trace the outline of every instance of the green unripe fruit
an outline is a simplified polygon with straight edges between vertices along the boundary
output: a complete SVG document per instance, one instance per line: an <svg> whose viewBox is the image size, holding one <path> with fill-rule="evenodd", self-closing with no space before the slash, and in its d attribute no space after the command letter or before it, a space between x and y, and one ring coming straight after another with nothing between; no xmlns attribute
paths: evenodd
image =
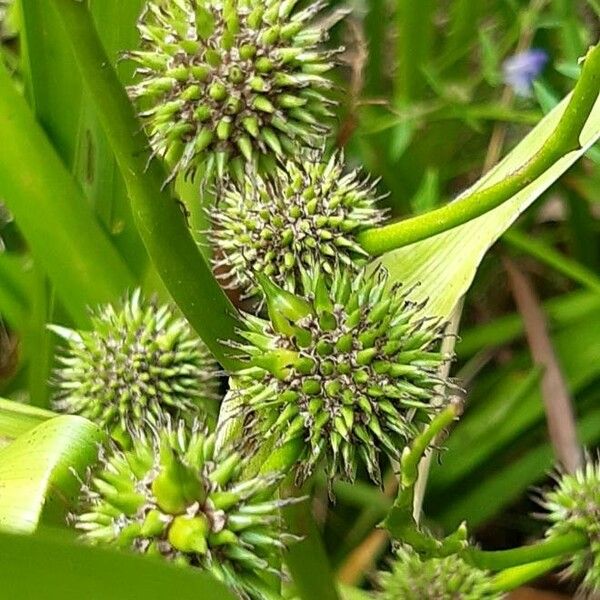
<svg viewBox="0 0 600 600"><path fill-rule="evenodd" d="M400 548L391 565L391 571L379 573L380 591L375 595L375 600L502 600L507 595L494 590L490 574L470 565L455 554L444 558L422 559L414 550L407 548Z"/></svg>
<svg viewBox="0 0 600 600"><path fill-rule="evenodd" d="M316 19L323 3L317 2L302 10L297 10L297 1L279 0L152 0L146 4L138 25L142 40L142 48L126 55L138 65L139 83L129 87L130 94L143 108L142 115L155 153L169 161L173 177L180 173L192 177L199 168L209 175L216 168L223 172L235 161L258 162L263 169L271 164L266 155L288 153L295 156L302 147L318 145L328 132L331 102L324 93L333 85L324 75L334 66L332 60L339 51L321 50L321 45L328 37L327 24ZM196 139L205 132L202 123L208 124L208 131L215 131L225 115L235 115L227 137L218 135L208 143L198 143ZM165 129L162 105L179 102L178 110L172 113ZM209 115L198 120L198 106L210 108ZM237 102L232 110L232 98Z"/></svg>
<svg viewBox="0 0 600 600"><path fill-rule="evenodd" d="M428 318L423 313L424 306L412 303L398 286L389 286L387 271L381 268L373 272L352 270L338 265L327 275L317 269L302 271L302 295L283 290L265 277L260 277L270 320L247 316L245 320L246 329L239 333L247 342L235 348L245 355L247 368L233 376L229 399L247 413L248 421L256 424L252 435L262 443L266 437L283 443L299 437L307 443L298 467L298 479L304 480L322 460L331 479L339 475L354 480L358 462L363 462L373 480L380 482L380 452L397 461L403 449L421 429L424 424L443 407L450 381L440 375L442 364L449 359L439 351L445 325L440 319ZM388 345L398 342L393 351ZM402 367L394 374L394 367Z"/></svg>
<svg viewBox="0 0 600 600"><path fill-rule="evenodd" d="M279 513L281 508L299 499L273 500L272 496L283 475L275 473L249 478L242 476L243 459L239 452L225 448L216 449L215 436L196 423L190 426L181 421L174 427L168 418L158 434L137 433L129 450L124 451L113 444L101 452L100 463L82 490L78 510L69 518L84 541L160 556L168 560L206 570L225 583L243 600L270 600L277 595L278 587L270 575L280 576L281 553L294 538L283 531Z"/></svg>
<svg viewBox="0 0 600 600"><path fill-rule="evenodd" d="M600 462L588 458L585 465L572 474L560 473L556 476L556 485L554 489L546 491L540 499L540 503L547 512L546 520L551 524L545 535L550 539L574 532L579 532L587 536L589 540L588 547L574 553L566 570L566 575L577 580L582 580L582 597L596 597L600 592Z"/></svg>
<svg viewBox="0 0 600 600"><path fill-rule="evenodd" d="M158 306L143 299L137 290L120 307L104 306L92 315L91 331L76 331L59 327L51 328L65 340L65 348L55 372L56 392L53 404L57 410L86 417L109 431L115 439L127 446L130 430L157 426L166 415L191 418L214 413L219 395L219 374L217 365L204 344L194 333L185 320L176 316L168 306Z"/></svg>
<svg viewBox="0 0 600 600"><path fill-rule="evenodd" d="M326 159L322 151L307 152L298 162L289 161L277 168L275 172L265 178L256 172L249 173L243 183L232 182L223 189L219 203L211 211L214 226L209 235L216 252L215 267L228 285L240 287L248 297L261 293L257 280L262 272L280 286L292 292L297 289L301 270L318 265L326 275L331 273L332 257L356 271L369 257L355 239L362 230L378 225L385 219L386 211L377 207L378 198L374 183L362 178L356 170L345 174L343 155L336 154Z"/></svg>

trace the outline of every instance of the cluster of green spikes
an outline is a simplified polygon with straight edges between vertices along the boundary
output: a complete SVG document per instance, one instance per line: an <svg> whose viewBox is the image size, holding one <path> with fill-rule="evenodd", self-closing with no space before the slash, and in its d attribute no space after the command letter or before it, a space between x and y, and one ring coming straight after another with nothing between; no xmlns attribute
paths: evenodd
<svg viewBox="0 0 600 600"><path fill-rule="evenodd" d="M198 424L190 425L183 422L173 425L168 421L154 434L137 433L131 450L123 451L115 447L102 454L100 464L83 487L78 512L70 517L74 526L81 531L84 540L167 558L179 564L196 566L211 573L225 583L243 599L262 600L276 598L272 576L280 577L281 552L296 538L282 532L279 514L280 508L299 499L272 500L272 493L281 479L278 473L250 478L241 476L242 458L238 452L216 446L216 437Z"/></svg>
<svg viewBox="0 0 600 600"><path fill-rule="evenodd" d="M52 330L65 340L65 347L55 374L56 393L54 400L55 408L61 412L80 415L93 421L109 432L113 438L128 446L132 431L159 426L165 416L195 418L215 414L219 398L219 370L216 362L205 345L192 330L186 320L175 315L167 305L159 306L143 299L140 291L136 290L117 309L112 305L105 305L91 315L92 326L90 330L79 331L53 326Z"/></svg>
<svg viewBox="0 0 600 600"><path fill-rule="evenodd" d="M128 57L137 63L141 80L130 88L130 94L139 104L155 153L165 158L173 176L182 173L192 177L201 166L205 174L217 170L221 178L227 170L242 177L245 163L259 159L264 166L274 165L273 156L294 155L303 147L317 145L329 128L324 123L332 116L329 107L332 102L322 93L331 87L331 81L322 75L331 69L336 51L321 50L320 45L327 37L327 27L315 24L315 18L324 5L318 1L302 10L296 10L299 0L154 0L147 4L139 23L142 40L141 50L128 53Z"/></svg>
<svg viewBox="0 0 600 600"><path fill-rule="evenodd" d="M215 267L223 276L229 286L241 288L249 297L261 293L254 274L260 273L287 290L294 292L300 283L302 269L318 267L330 277L333 272L332 264L339 260L347 269L357 271L369 256L355 240L358 233L383 221L387 212L377 206L376 183L361 177L358 171L344 172L344 159L341 152L326 158L323 150L306 151L298 161L283 161L272 174L263 177L257 172L247 173L243 182L232 182L221 191L218 203L211 212L214 228L208 233L216 253Z"/></svg>
<svg viewBox="0 0 600 600"><path fill-rule="evenodd" d="M359 460L364 462L372 479L381 482L379 451L397 460L405 444L442 406L445 392L450 383L439 375L440 367L447 359L438 349L444 328L444 322L423 316L424 306L410 302L399 285L389 286L387 270L379 269L371 273L365 270L358 274L343 268L336 268L329 283L319 270L303 272L303 295L295 295L282 289L265 277L259 277L266 299L270 321L246 314L246 330L239 333L247 342L237 346L247 361L247 368L234 376L229 394L247 411L259 440L271 436L281 444L298 437L306 441L306 449L298 466L298 477L301 482L324 460L329 478L341 475L354 481Z"/></svg>

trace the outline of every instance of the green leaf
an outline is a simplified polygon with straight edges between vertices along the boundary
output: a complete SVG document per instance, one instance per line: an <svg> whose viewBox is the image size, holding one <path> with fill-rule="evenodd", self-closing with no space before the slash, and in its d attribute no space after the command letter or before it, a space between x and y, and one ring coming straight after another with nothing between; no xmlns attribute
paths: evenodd
<svg viewBox="0 0 600 600"><path fill-rule="evenodd" d="M32 276L27 259L10 253L0 252L0 314L16 331L22 331L26 328L32 283Z"/></svg>
<svg viewBox="0 0 600 600"><path fill-rule="evenodd" d="M67 512L79 493L81 479L86 468L97 460L99 442L103 439L103 435L94 424L78 416L60 416L44 422L25 433L0 451L0 529L20 533L28 533L36 530L41 522L62 525Z"/></svg>
<svg viewBox="0 0 600 600"><path fill-rule="evenodd" d="M0 64L0 115L3 142L0 146L0 195L13 214L31 249L33 255L55 286L58 297L73 319L81 326L89 322L88 306L114 300L135 283L128 269L97 222L81 191L35 120L25 101L16 90L6 69Z"/></svg>
<svg viewBox="0 0 600 600"><path fill-rule="evenodd" d="M189 568L180 567L155 559L127 554L101 548L81 545L56 533L40 532L34 535L24 536L0 534L0 580L5 588L10 590L10 600L107 600L130 600L137 598L148 600L163 600L170 597L179 600L235 600L234 596L221 584L208 574Z"/></svg>
<svg viewBox="0 0 600 600"><path fill-rule="evenodd" d="M564 156L541 176L512 198L495 209L460 226L432 237L395 250L383 256L380 261L389 269L392 281L401 281L408 288L417 284L411 295L415 301L429 300L427 310L430 314L449 317L460 299L470 287L479 264L490 247L512 224L517 218L600 138L600 101L597 101L580 137L581 148ZM554 130L567 104L566 98L559 106L543 119L523 141L496 167L474 185L467 194L500 181L507 175L514 172L541 148Z"/></svg>
<svg viewBox="0 0 600 600"><path fill-rule="evenodd" d="M14 439L25 433L40 424L56 416L53 412L41 409L17 402L6 400L0 398L0 442L4 439L9 441Z"/></svg>

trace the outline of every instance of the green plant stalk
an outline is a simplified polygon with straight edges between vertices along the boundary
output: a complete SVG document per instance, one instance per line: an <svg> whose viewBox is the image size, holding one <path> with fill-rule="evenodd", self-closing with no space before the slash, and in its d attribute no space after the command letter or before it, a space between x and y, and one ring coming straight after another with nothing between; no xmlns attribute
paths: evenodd
<svg viewBox="0 0 600 600"><path fill-rule="evenodd" d="M209 266L196 245L187 226L183 212L165 184L166 175L160 163L151 157L149 144L125 91L105 52L97 33L90 13L84 3L67 0L44 0L54 4L60 14L62 23L72 48L87 91L92 99L126 184L137 226L152 261L168 290L190 323L225 368L236 369L240 364L231 357L229 348L222 342L236 338L237 317L235 309L216 281Z"/></svg>
<svg viewBox="0 0 600 600"><path fill-rule="evenodd" d="M415 484L417 483L419 472L419 464L427 450L433 442L456 418L460 411L459 403L452 403L433 419L420 435L414 440L410 447L406 447L403 452L400 463L400 475L399 490L394 504L383 522L384 526L389 530L393 537L408 543L414 547L431 553L449 546L445 541L438 541L419 531L417 522L414 515ZM454 543L453 536L447 539L453 547Z"/></svg>
<svg viewBox="0 0 600 600"><path fill-rule="evenodd" d="M500 182L462 197L440 208L419 216L364 231L358 237L359 242L367 253L375 256L433 236L463 224L484 214L501 205L538 178L559 159L566 154L579 148L579 136L599 95L600 89L600 43L589 50L582 68L582 72L564 112L556 128L539 151L525 164Z"/></svg>
<svg viewBox="0 0 600 600"><path fill-rule="evenodd" d="M561 565L563 562L563 558L550 558L543 560L514 567L501 572L496 575L492 581L492 586L494 590L501 592L507 592L515 589L529 582L538 578Z"/></svg>
<svg viewBox="0 0 600 600"><path fill-rule="evenodd" d="M574 281L586 287L591 291L600 294L600 278L590 269L563 255L550 246L523 233L517 230L509 230L504 235L502 239L511 246L528 254Z"/></svg>
<svg viewBox="0 0 600 600"><path fill-rule="evenodd" d="M129 270L100 226L80 190L34 118L25 100L17 91L6 68L0 62L0 117L3 141L0 145L0 195L13 214L29 244L34 257L49 276L65 309L78 325L84 327L89 323L88 306L116 300L134 282Z"/></svg>
<svg viewBox="0 0 600 600"><path fill-rule="evenodd" d="M498 571L526 564L533 563L549 559L556 559L561 558L587 547L590 543L586 533L574 531L550 539L546 539L537 543L508 550L490 551L485 551L471 548L463 552L463 558L478 568L493 571Z"/></svg>

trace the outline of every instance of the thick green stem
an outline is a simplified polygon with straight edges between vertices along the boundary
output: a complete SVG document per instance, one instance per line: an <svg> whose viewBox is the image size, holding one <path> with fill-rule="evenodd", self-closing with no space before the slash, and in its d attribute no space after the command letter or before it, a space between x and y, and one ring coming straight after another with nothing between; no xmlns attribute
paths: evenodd
<svg viewBox="0 0 600 600"><path fill-rule="evenodd" d="M479 568L493 571L497 571L549 559L557 559L587 547L589 543L588 537L582 532L573 531L569 533L539 542L535 544L507 550L493 551L484 551L476 549L468 549L463 555L466 560Z"/></svg>
<svg viewBox="0 0 600 600"><path fill-rule="evenodd" d="M458 226L484 214L501 205L538 178L559 159L566 154L579 148L579 136L600 93L600 44L589 50L585 60L580 78L556 128L541 148L529 161L503 180L486 188L477 190L451 203L422 215L377 228L367 230L360 234L359 242L370 255L378 255L433 236Z"/></svg>
<svg viewBox="0 0 600 600"><path fill-rule="evenodd" d="M494 590L501 592L507 592L515 589L546 574L559 566L563 563L563 558L551 558L510 568L497 574L492 581L492 586Z"/></svg>
<svg viewBox="0 0 600 600"><path fill-rule="evenodd" d="M160 163L151 157L149 144L125 91L105 52L85 3L72 0L43 0L53 3L58 10L67 37L73 49L76 62L110 144L126 184L135 220L150 257L169 292L189 321L220 362L228 369L236 369L238 365L223 342L235 338L238 323L235 309L221 289L191 235L180 207L165 185L166 175Z"/></svg>

